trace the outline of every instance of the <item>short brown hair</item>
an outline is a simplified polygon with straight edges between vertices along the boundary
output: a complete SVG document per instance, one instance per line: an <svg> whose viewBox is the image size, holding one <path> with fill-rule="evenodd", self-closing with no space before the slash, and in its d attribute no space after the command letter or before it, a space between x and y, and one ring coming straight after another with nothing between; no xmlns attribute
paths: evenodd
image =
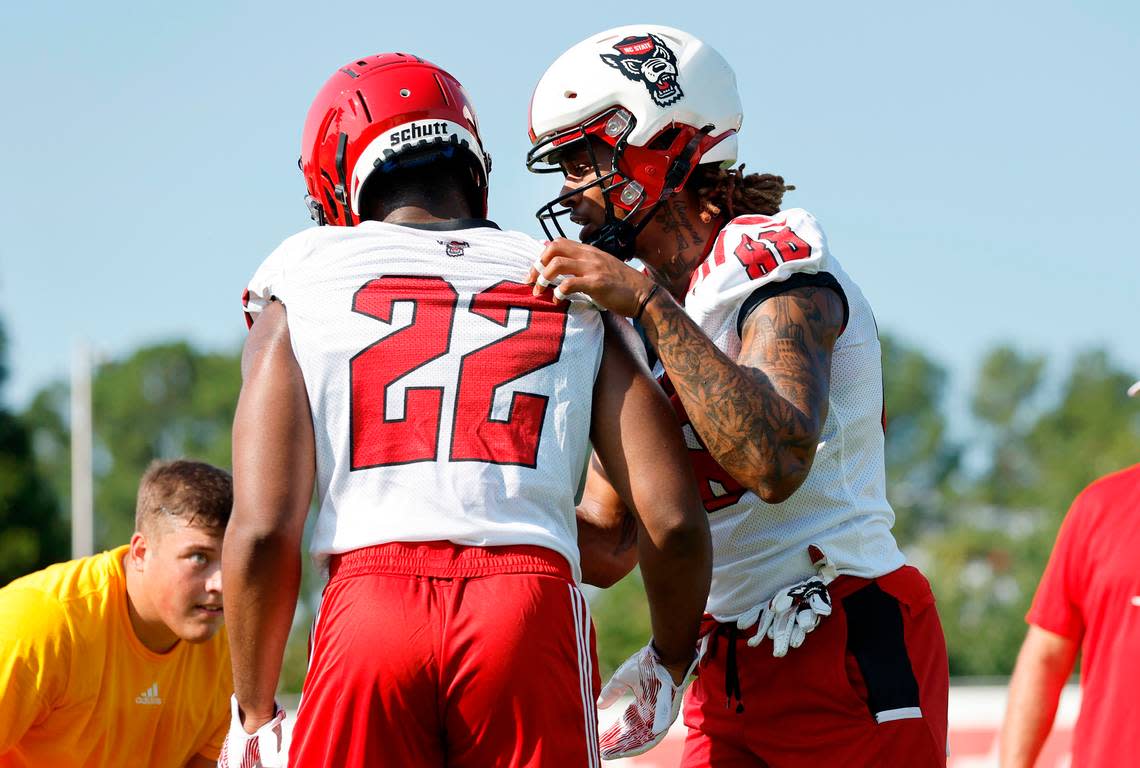
<svg viewBox="0 0 1140 768"><path fill-rule="evenodd" d="M156 521L168 518L177 518L188 524L220 533L224 531L233 506L233 485L230 473L206 463L187 460L164 461L156 460L150 464L140 480L136 508L135 530L152 529Z"/></svg>

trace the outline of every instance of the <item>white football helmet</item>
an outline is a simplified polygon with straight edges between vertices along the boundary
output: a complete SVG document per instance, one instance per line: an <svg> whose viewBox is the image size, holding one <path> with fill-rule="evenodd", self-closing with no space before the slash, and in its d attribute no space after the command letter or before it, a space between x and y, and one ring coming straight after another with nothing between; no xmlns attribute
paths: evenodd
<svg viewBox="0 0 1140 768"><path fill-rule="evenodd" d="M601 186L606 207L606 223L593 239L593 244L625 259L632 255L634 239L651 217L657 205L682 188L698 163L718 163L728 168L735 162L742 111L733 70L717 51L686 32L659 25L634 25L615 28L589 37L562 54L542 76L532 97L529 117L532 146L526 163L532 172L560 172L560 152L572 143L593 137L613 147L613 168L603 170L594 162L597 179L588 186ZM561 202L581 192L579 188L544 205L536 214L548 237L565 236L558 218L570 209L556 210ZM647 211L639 227L627 222L630 216L640 211Z"/></svg>

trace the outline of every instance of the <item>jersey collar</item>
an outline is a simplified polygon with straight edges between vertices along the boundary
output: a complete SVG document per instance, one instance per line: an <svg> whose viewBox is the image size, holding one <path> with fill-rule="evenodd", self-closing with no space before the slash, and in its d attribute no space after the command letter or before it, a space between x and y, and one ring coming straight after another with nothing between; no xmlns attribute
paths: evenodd
<svg viewBox="0 0 1140 768"><path fill-rule="evenodd" d="M451 231L482 228L500 229L496 223L487 219L477 218L459 218L444 221L424 223L401 223L397 225L427 231Z"/></svg>

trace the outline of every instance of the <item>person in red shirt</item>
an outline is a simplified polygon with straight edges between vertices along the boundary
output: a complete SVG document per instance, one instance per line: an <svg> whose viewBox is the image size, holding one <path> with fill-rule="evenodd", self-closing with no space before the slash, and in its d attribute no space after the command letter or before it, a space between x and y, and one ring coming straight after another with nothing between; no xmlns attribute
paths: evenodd
<svg viewBox="0 0 1140 768"><path fill-rule="evenodd" d="M1140 755L1140 724L1134 715L1140 676L1140 574L1135 555L1140 548L1140 463L1095 481L1077 497L1063 523L1052 554L1027 617L1029 628L1010 683L1009 700L1001 737L1001 767L1028 768L1034 764L1052 726L1061 689L1071 673L1079 650L1082 656L1081 675L1082 703L1073 741L1072 767L1118 765L1121 755Z"/></svg>

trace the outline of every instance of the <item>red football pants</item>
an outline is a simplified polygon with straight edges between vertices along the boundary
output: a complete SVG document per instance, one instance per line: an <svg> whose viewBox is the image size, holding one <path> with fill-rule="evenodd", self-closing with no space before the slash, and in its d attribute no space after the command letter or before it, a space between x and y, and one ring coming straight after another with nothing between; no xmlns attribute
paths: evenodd
<svg viewBox="0 0 1140 768"><path fill-rule="evenodd" d="M600 688L592 627L586 601L574 583L568 565L560 555L538 547L473 548L432 541L419 544L388 544L357 550L333 559L314 632L312 652L290 750L290 765L296 768L327 766L472 767L598 766L596 699Z"/></svg>
<svg viewBox="0 0 1140 768"><path fill-rule="evenodd" d="M783 658L773 658L770 639L751 649L746 643L747 633L736 633L734 625L711 624L710 646L685 704L684 719L689 728L682 763L685 768L797 768L801 766L944 768L947 761L947 706L949 683L945 641L928 582L916 568L907 566L874 580L842 576L829 586L834 612ZM739 680L739 696L729 696Z"/></svg>

